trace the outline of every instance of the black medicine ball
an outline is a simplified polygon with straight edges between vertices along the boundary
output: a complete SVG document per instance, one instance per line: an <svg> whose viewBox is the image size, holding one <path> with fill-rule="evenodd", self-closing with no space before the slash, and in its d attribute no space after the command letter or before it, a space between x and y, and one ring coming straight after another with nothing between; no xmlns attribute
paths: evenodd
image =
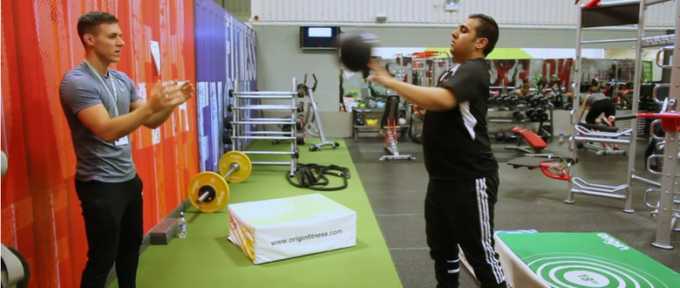
<svg viewBox="0 0 680 288"><path fill-rule="evenodd" d="M371 57L372 45L377 42L377 37L371 34L365 33L348 33L342 37L339 45L340 53L340 62L349 70L353 72L361 71L366 69Z"/></svg>

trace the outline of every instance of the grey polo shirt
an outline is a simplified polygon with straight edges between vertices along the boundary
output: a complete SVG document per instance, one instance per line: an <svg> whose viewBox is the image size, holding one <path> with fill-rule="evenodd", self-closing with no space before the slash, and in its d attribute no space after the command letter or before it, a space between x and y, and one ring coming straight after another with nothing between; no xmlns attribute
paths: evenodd
<svg viewBox="0 0 680 288"><path fill-rule="evenodd" d="M116 89L117 108L118 116L130 113L130 103L141 99L132 81L125 73L110 69L108 77L101 76L106 85L99 80L85 62L65 73L60 86L60 98L62 107L70 128L73 145L77 159L77 163L75 179L83 181L95 180L112 183L130 180L136 175L135 165L132 159L130 139L126 135L128 144L121 144L122 140L114 143L105 142L90 131L80 120L77 115L79 111L97 104L103 104L112 119L116 117L112 89Z"/></svg>

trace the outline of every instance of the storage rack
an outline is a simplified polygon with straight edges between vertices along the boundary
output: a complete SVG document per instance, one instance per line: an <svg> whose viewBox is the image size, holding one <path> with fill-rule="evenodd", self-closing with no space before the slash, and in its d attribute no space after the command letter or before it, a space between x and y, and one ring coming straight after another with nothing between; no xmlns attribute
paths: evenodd
<svg viewBox="0 0 680 288"><path fill-rule="evenodd" d="M642 50L646 48L662 47L657 54L657 65L664 69L672 69L671 84L663 84L658 87L671 86L669 100L673 98L680 93L680 57L673 57L673 65L659 65L660 54L667 50L677 50L680 46L680 37L676 37L680 30L680 1L676 1L675 35L667 35L652 37L644 37L645 21L645 12L648 6L667 2L671 0L623 0L601 3L600 7L587 9L579 4L577 14L576 71L576 87L580 87L582 58L581 57L581 45L601 43L636 42L635 49L635 68L632 107L632 113L637 115L639 106L641 80L642 56ZM628 139L608 139L586 136L576 136L579 121L573 115L578 115L579 103L579 97L575 95L573 104L572 117L573 132L570 145L575 145L575 141L588 141L629 144L628 172L627 183L615 186L591 184L578 177L572 177L567 203L574 203L573 197L574 193L625 200L624 212L633 213L632 204L632 181L645 179L635 175L636 139L639 127L635 118L631 120L631 129L624 134L630 135ZM670 245L670 237L679 216L675 204L675 167L678 156L678 133L667 133L661 185L661 197L658 207L658 219L656 233L656 238L652 245L659 248L672 249ZM584 28L627 25L637 23L637 38L629 38L583 41L582 36ZM669 111L677 109L673 100L673 106ZM574 149L573 158L577 156ZM594 136L608 136L603 134Z"/></svg>
<svg viewBox="0 0 680 288"><path fill-rule="evenodd" d="M297 161L299 154L296 138L298 128L296 124L298 104L298 93L296 90L296 79L293 77L291 91L240 91L238 81L235 81L234 92L230 95L234 97L233 105L229 106L228 111L233 112L232 149L248 154L257 155L290 155L290 161L252 161L252 164L269 165L290 165L290 175L292 176L297 168ZM245 151L245 140L290 140L290 151ZM283 112L287 114L282 118L244 117L243 112L248 110L267 111ZM290 125L290 131L269 131L263 130L266 125ZM255 99L261 103L262 100L271 101L286 101L290 104L259 104L254 105L249 103L248 99ZM243 125L257 125L263 128L256 131L245 131Z"/></svg>
<svg viewBox="0 0 680 288"><path fill-rule="evenodd" d="M355 140L359 138L359 133L379 133L381 130L380 125L370 126L366 124L362 125L357 125L354 120L363 114L364 117L368 114L378 115L378 119L385 112L385 108L360 108L356 109L352 109L353 117L352 115L353 123L353 137ZM410 127L410 125L399 125L402 136L403 137ZM405 108L399 108L400 116L403 114L404 118L407 118L406 115L408 112Z"/></svg>
<svg viewBox="0 0 680 288"><path fill-rule="evenodd" d="M522 104L511 107L508 107L508 110L503 110L503 107L488 107L488 123L513 124L539 124L536 132L540 134L542 130L549 135L551 139L554 135L554 117L553 115L554 109L552 105L546 105L542 107L548 115L548 119L544 121L535 121L531 120L527 117L523 120L516 120L511 113L518 111L524 115L526 115L526 111L531 108L539 108L539 107L531 107ZM547 124L548 128L545 127Z"/></svg>

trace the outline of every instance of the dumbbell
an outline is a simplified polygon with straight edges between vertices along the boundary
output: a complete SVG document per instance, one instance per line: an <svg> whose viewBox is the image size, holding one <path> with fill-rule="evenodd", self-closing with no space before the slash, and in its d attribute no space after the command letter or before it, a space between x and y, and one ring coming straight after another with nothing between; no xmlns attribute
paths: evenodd
<svg viewBox="0 0 680 288"><path fill-rule="evenodd" d="M252 163L245 153L238 151L229 151L222 156L219 162L219 174L211 171L202 172L193 177L189 184L188 198L193 206L200 211L206 213L211 213L222 209L226 204L229 198L229 187L227 183L239 183L247 179L250 175L252 171Z"/></svg>
<svg viewBox="0 0 680 288"><path fill-rule="evenodd" d="M505 136L504 132L499 132L495 133L495 140L499 142L503 142L505 140Z"/></svg>
<svg viewBox="0 0 680 288"><path fill-rule="evenodd" d="M508 96L508 98L506 100L506 104L509 106L517 106L519 104L519 100L517 96Z"/></svg>
<svg viewBox="0 0 680 288"><path fill-rule="evenodd" d="M528 102L531 107L535 107L539 106L540 102L540 96L536 95L532 97L531 97Z"/></svg>
<svg viewBox="0 0 680 288"><path fill-rule="evenodd" d="M490 105L497 105L497 98L499 97L494 96L490 96L487 101L487 104Z"/></svg>
<svg viewBox="0 0 680 288"><path fill-rule="evenodd" d="M498 101L499 105L504 106L508 105L509 96L507 95L500 95Z"/></svg>
<svg viewBox="0 0 680 288"><path fill-rule="evenodd" d="M516 141L517 139L517 135L512 132L508 131L504 132L504 138L505 142L509 142Z"/></svg>
<svg viewBox="0 0 680 288"><path fill-rule="evenodd" d="M512 113L513 117L516 121L522 121L526 118L525 117L520 111L516 111Z"/></svg>
<svg viewBox="0 0 680 288"><path fill-rule="evenodd" d="M358 114L356 117L355 121L355 125L360 126L364 126L366 123L365 119L365 115L363 114Z"/></svg>
<svg viewBox="0 0 680 288"><path fill-rule="evenodd" d="M535 120L532 121L545 121L548 119L548 115L545 110L544 108L538 108L536 111Z"/></svg>
<svg viewBox="0 0 680 288"><path fill-rule="evenodd" d="M526 117L527 117L531 120L529 121L534 121L536 113L536 109L532 108L528 109L527 110L525 113Z"/></svg>

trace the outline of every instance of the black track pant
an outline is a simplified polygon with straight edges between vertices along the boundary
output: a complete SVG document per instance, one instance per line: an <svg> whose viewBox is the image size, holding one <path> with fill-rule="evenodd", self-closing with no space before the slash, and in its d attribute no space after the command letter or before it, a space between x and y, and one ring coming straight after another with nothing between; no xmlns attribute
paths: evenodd
<svg viewBox="0 0 680 288"><path fill-rule="evenodd" d="M498 287L506 287L504 275L494 248L493 232L494 206L497 200L497 194L499 183L498 174L493 176L477 179L456 179L452 180L430 179L425 202L425 212L427 241L430 248L430 255L435 263L435 273L439 288L450 287L459 287L459 274L461 267L458 254L460 246L483 288Z"/></svg>
<svg viewBox="0 0 680 288"><path fill-rule="evenodd" d="M590 109L586 115L586 123L595 124L597 117L603 113L605 114L605 117L616 115L616 111L614 102L610 98L606 98L597 101L591 105Z"/></svg>
<svg viewBox="0 0 680 288"><path fill-rule="evenodd" d="M106 183L98 181L75 181L76 189L82 208L88 245L88 260L82 275L81 288L104 288L108 274L115 263L119 287L124 288L136 287L135 283L141 243L143 236L143 212L142 191L143 185L140 177L136 177L126 182L116 183Z"/></svg>

